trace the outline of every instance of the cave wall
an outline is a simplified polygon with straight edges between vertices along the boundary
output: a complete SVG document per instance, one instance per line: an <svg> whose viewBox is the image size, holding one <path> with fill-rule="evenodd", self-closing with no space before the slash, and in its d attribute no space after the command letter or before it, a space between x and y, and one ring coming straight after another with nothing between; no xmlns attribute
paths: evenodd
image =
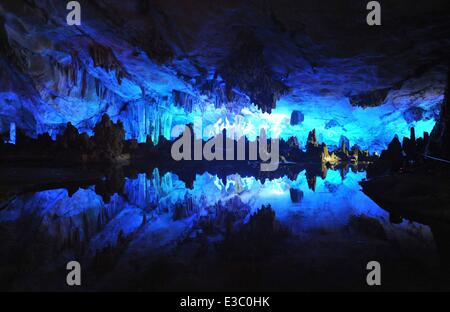
<svg viewBox="0 0 450 312"><path fill-rule="evenodd" d="M204 138L220 132L220 127L232 126L236 112L243 115L248 125L248 135L255 136L259 127L267 127L270 136L297 136L303 143L310 129L316 129L320 140L330 145L337 145L342 135L363 148L382 150L395 135L406 136L414 126L418 135L433 128L443 101L447 75L447 52L450 47L449 14L445 1L434 0L412 7L405 1L385 1L382 28L369 28L365 23L366 6L352 1L313 3L306 1L253 1L212 2L201 0L193 2L131 0L126 3L112 0L80 1L82 9L82 26L68 26L65 20L67 13L64 1L51 0L33 1L18 0L1 2L0 10L0 133L7 133L11 121L31 136L46 132L55 137L69 121L88 135L104 113L123 121L127 137L143 142L149 134L155 142L160 134L170 139L170 129L175 125L193 121L197 117L203 118ZM290 125L290 117L293 111L301 112L305 118L300 124Z"/></svg>

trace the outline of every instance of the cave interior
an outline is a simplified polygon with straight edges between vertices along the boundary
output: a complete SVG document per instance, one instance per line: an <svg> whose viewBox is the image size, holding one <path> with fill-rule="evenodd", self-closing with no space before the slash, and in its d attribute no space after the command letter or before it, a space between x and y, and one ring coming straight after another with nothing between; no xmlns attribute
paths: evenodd
<svg viewBox="0 0 450 312"><path fill-rule="evenodd" d="M447 0L410 1L402 0L382 0L381 26L368 26L366 1L244 0L223 1L135 0L80 0L81 25L68 25L66 2L57 0L8 0L0 2L0 273L0 290L67 290L59 271L70 258L85 263L89 282L82 285L87 290L342 290L369 289L360 276L369 260L380 259L387 271L383 288L390 290L449 290L450 270L450 12ZM252 141L261 145L261 128L269 140L280 142L276 170L264 172L259 165L268 159L218 160L195 159L173 160L171 145L189 129L194 135L192 141L204 146L219 137L236 145L235 134L241 132L248 155ZM343 282L341 272L348 272Z"/></svg>

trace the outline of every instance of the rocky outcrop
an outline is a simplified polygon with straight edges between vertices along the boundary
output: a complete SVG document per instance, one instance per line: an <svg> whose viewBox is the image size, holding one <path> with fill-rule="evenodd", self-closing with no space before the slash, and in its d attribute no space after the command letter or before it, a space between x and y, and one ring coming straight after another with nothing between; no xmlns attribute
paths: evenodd
<svg viewBox="0 0 450 312"><path fill-rule="evenodd" d="M445 96L439 117L430 135L429 144L427 150L427 155L430 154L430 156L438 157L442 157L448 160L450 159L450 69L449 71L447 81L447 87L445 92Z"/></svg>
<svg viewBox="0 0 450 312"><path fill-rule="evenodd" d="M256 2L237 1L212 3L206 0L192 2L131 0L126 3L102 0L84 1L82 26L69 28L66 23L67 10L58 0L36 1L2 1L0 8L0 133L6 133L9 124L14 121L27 135L35 137L46 132L54 139L70 121L80 132L90 133L105 112L114 120L122 119L127 137L143 142L149 134L156 145L161 134L169 139L173 112L181 107L188 113L194 110L196 114L224 109L229 113L251 112L258 119L261 112L271 112L275 107L288 118L293 111L303 113L305 121L296 112L291 120L298 128L313 120L308 126L343 134L363 148L378 150L386 147L396 128L403 136L417 122L430 121L436 117L445 87L444 81L449 43L447 39L448 16L446 0L426 2L407 10L400 9L405 0L383 14L381 33L373 32L359 17L364 8L354 2L346 1L340 5L330 4L318 7L306 1ZM367 126L371 137L357 131ZM326 144L338 145L330 135ZM208 122L214 124L218 116L212 116ZM411 21L404 24L399 16ZM366 119L373 121L366 125Z"/></svg>
<svg viewBox="0 0 450 312"><path fill-rule="evenodd" d="M408 109L403 113L404 120L409 123L422 120L426 111L423 108L419 107L412 107Z"/></svg>
<svg viewBox="0 0 450 312"><path fill-rule="evenodd" d="M308 133L308 136L306 144L307 151L310 151L318 147L318 141L316 135L316 130L314 129Z"/></svg>
<svg viewBox="0 0 450 312"><path fill-rule="evenodd" d="M115 75L119 85L122 83L122 79L128 74L124 70L122 65L115 55L111 48L103 46L99 44L95 43L90 45L88 49L89 49L89 53L94 63L94 67L100 66L108 72L111 71L115 71Z"/></svg>
<svg viewBox="0 0 450 312"><path fill-rule="evenodd" d="M302 112L295 110L293 111L292 111L290 119L290 125L297 125L301 124L304 120L304 114Z"/></svg>
<svg viewBox="0 0 450 312"><path fill-rule="evenodd" d="M42 134L35 139L28 136L19 128L16 134L16 145L0 143L0 148L2 151L2 159L18 162L25 161L41 161L54 163L54 165L64 163L115 163L125 157L124 152L124 146L127 146L128 151L133 149L133 143L136 140L125 141L125 132L121 120L114 124L106 113L102 119L94 128L94 135L90 136L84 132L80 134L77 128L69 122L61 134L56 136L56 140L52 140L48 133Z"/></svg>
<svg viewBox="0 0 450 312"><path fill-rule="evenodd" d="M403 138L402 144L396 136L389 145L387 149L382 152L378 161L368 167L368 175L372 177L391 173L395 173L408 168L413 168L422 165L424 161L429 159L440 162L446 162L450 157L450 103L449 99L450 79L450 73L447 83L447 88L439 117L430 135L426 131L423 137L416 138L416 133L414 128L410 128L410 136Z"/></svg>
<svg viewBox="0 0 450 312"><path fill-rule="evenodd" d="M191 195L186 194L183 200L179 202L176 203L174 208L173 215L173 220L179 220L190 217L191 216L199 212L197 208L196 210L193 204L193 200Z"/></svg>
<svg viewBox="0 0 450 312"><path fill-rule="evenodd" d="M248 222L240 226L236 231L227 233L224 241L218 246L220 254L225 259L231 259L236 258L251 261L271 257L268 251L272 249L283 240L283 238L289 237L290 233L288 229L284 228L276 219L275 212L270 205L262 206L263 207L251 215Z"/></svg>

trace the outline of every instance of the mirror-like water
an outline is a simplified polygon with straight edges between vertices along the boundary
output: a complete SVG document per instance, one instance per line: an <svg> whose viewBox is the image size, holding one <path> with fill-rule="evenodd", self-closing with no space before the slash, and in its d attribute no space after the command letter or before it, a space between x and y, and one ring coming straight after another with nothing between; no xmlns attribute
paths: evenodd
<svg viewBox="0 0 450 312"><path fill-rule="evenodd" d="M384 286L391 288L402 287L423 288L425 279L430 287L442 287L442 281L435 279L436 273L443 271L431 226L406 221L396 224L391 224L389 213L379 207L361 191L359 181L365 178L365 172L350 172L344 177L337 171L329 170L325 179L318 178L312 183L303 170L293 181L286 177L261 181L253 177L242 177L236 174L222 178L206 173L196 176L191 190L173 173L160 174L156 168L151 175L139 174L133 179L127 177L119 191L106 199L96 193L96 186L78 190L70 196L66 189L56 189L18 196L0 211L0 228L2 283L7 289L65 289L65 262L72 260L80 261L86 275L82 286L88 289L120 289L124 288L158 290L211 289L276 289L299 290L324 289L365 289L366 263L376 259L383 267ZM264 206L275 213L260 213L260 218L252 217ZM414 282L410 283L408 277L415 274Z"/></svg>

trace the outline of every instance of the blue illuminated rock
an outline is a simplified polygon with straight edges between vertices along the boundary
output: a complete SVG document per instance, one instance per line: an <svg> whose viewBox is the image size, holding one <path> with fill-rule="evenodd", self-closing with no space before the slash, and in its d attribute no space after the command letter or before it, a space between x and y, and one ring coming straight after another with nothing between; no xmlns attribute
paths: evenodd
<svg viewBox="0 0 450 312"><path fill-rule="evenodd" d="M297 125L301 124L304 120L304 115L299 111L295 110L293 111L292 111L290 119L290 125Z"/></svg>
<svg viewBox="0 0 450 312"><path fill-rule="evenodd" d="M325 129L328 129L339 126L341 125L335 120L333 119L331 120L325 124Z"/></svg>
<svg viewBox="0 0 450 312"><path fill-rule="evenodd" d="M292 202L295 203L299 203L303 198L304 194L301 190L293 188L291 188L289 189L290 193L290 197Z"/></svg>
<svg viewBox="0 0 450 312"><path fill-rule="evenodd" d="M426 111L423 108L419 107L411 107L404 112L403 115L404 118L407 123L410 123L422 120Z"/></svg>

